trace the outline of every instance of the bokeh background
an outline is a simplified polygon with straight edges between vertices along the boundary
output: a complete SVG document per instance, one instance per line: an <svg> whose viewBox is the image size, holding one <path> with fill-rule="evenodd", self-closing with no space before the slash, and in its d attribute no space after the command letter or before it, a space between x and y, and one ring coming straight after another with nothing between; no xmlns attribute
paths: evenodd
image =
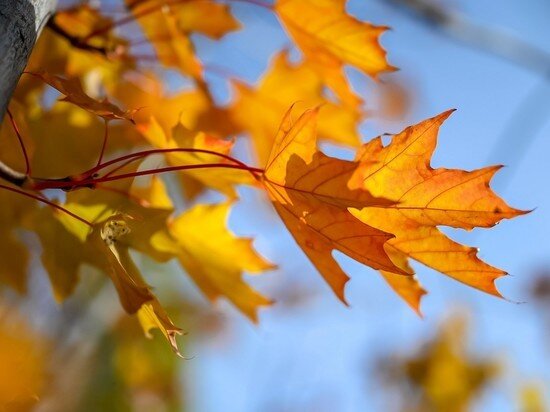
<svg viewBox="0 0 550 412"><path fill-rule="evenodd" d="M471 170L490 164L506 164L493 181L494 190L515 207L535 210L527 215L486 230L446 230L455 240L480 247L480 258L511 273L497 284L508 300L494 298L453 281L421 265L414 266L421 281L430 292L423 300L421 319L395 295L375 272L341 255L337 258L351 278L346 290L350 307L341 305L294 242L262 194L252 189L240 189L241 200L235 205L229 225L235 233L256 237L255 247L266 257L279 264L279 269L249 280L257 288L277 302L261 312L259 325L252 324L225 301L212 307L190 282L169 265L159 267L146 260L140 264L163 275L156 284L161 301L173 301L171 311L188 334L180 339L187 362L176 359L159 337L147 342L120 312L114 291L105 288L93 293L94 281L85 279L75 295L61 307L54 304L41 271L37 268L27 300L5 292L3 318L9 319L6 336L18 336L28 344L26 359L56 363L58 371L44 379L43 385L55 383L47 404L38 404L37 410L62 410L63 398L79 397L66 408L77 410L175 410L240 412L255 411L347 411L426 410L426 399L450 399L433 391L434 382L444 389L465 385L464 398L472 397L468 407L477 411L538 411L543 398L550 406L550 200L548 162L550 150L550 4L545 0L460 1L348 0L348 12L363 20L393 28L382 37L390 62L401 70L382 79L395 86L407 109L397 116L383 116L385 88L351 69L347 74L373 114L361 127L364 142L386 131L391 133L450 108L458 109L442 128L433 165ZM262 76L275 52L292 44L271 12L244 2L228 1L244 28L215 42L199 36L193 38L218 103L228 103L232 92L227 77L237 77L253 84ZM172 92L186 87L186 81L169 72L165 79ZM325 152L351 159L352 151L325 145ZM244 139L239 145L240 157L250 156ZM16 306L23 319L15 324L10 313ZM48 346L45 342L58 342L61 335L64 348ZM48 356L36 352L40 342ZM100 4L107 9L116 2L104 1ZM4 344L25 348L20 341ZM291 48L292 56L299 59L299 53Z"/></svg>

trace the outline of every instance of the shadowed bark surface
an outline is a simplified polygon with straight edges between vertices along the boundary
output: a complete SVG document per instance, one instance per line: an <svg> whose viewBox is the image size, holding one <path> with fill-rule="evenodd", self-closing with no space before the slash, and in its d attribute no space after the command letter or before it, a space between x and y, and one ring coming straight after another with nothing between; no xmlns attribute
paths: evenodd
<svg viewBox="0 0 550 412"><path fill-rule="evenodd" d="M9 101L38 36L41 30L55 10L57 0L0 0L0 120L4 117Z"/></svg>

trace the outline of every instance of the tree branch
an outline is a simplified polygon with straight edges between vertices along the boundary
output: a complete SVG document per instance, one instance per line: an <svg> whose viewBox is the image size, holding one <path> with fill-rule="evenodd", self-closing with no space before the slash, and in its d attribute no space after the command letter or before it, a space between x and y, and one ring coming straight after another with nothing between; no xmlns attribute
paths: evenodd
<svg viewBox="0 0 550 412"><path fill-rule="evenodd" d="M20 76L26 65L31 52L41 30L55 10L57 0L0 0L0 123L4 116L10 99Z"/></svg>
<svg viewBox="0 0 550 412"><path fill-rule="evenodd" d="M27 180L28 176L23 173L14 170L1 161L0 162L0 178L17 186L22 187Z"/></svg>

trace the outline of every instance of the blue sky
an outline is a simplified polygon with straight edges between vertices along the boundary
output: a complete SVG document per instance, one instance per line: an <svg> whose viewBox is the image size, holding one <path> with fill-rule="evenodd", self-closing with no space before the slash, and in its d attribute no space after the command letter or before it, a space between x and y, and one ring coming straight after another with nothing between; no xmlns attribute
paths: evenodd
<svg viewBox="0 0 550 412"><path fill-rule="evenodd" d="M252 325L223 302L219 309L228 313L234 329L229 338L216 336L187 349L196 357L186 364L193 411L322 410L356 411L384 410L384 394L372 377L372 364L379 354L412 352L435 332L438 324L458 307L471 313L471 351L506 358L504 379L475 407L484 411L515 411L515 388L524 381L533 380L550 386L549 351L541 318L527 293L536 269L550 264L550 207L548 162L550 122L546 122L550 88L536 73L486 53L461 45L386 5L383 0L369 1L349 0L349 10L359 18L394 28L382 37L391 63L402 70L394 76L405 80L414 91L416 103L407 119L396 123L367 121L361 130L365 141L383 132L397 132L406 126L450 108L459 109L443 126L433 165L471 169L495 163L508 165L496 177L492 187L513 206L536 211L512 221L505 221L491 230L449 231L453 239L480 247L480 257L513 275L498 281L499 288L508 299L527 303L516 304L494 298L466 287L420 265L415 266L421 280L430 293L423 301L424 319L420 319L392 293L375 272L348 259L338 258L352 278L346 289L351 308L346 308L335 298L296 245L261 194L245 188L231 218L231 228L239 234L255 236L257 249L280 265L280 270L251 280L260 290L283 301L296 292L305 295L304 301L296 306L282 303L262 312L259 326ZM232 7L246 28L219 43L197 38L199 52L206 63L226 67L244 79L254 83L265 69L273 52L290 43L270 12L248 4L232 3ZM550 4L544 0L494 2L465 0L448 4L480 24L502 29L550 53ZM229 91L226 80L212 74L207 76L221 102L228 101ZM352 72L353 85L364 93L367 103L374 87L372 81ZM535 92L540 96L525 110L524 100Z"/></svg>

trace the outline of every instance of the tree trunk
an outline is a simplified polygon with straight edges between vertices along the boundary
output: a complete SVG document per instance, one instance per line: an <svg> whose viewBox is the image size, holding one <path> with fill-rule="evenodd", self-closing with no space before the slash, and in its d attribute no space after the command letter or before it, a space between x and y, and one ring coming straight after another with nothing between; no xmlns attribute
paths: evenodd
<svg viewBox="0 0 550 412"><path fill-rule="evenodd" d="M0 0L0 123L4 117L10 99L20 76L25 67L36 40L41 30L54 12L58 0Z"/></svg>

